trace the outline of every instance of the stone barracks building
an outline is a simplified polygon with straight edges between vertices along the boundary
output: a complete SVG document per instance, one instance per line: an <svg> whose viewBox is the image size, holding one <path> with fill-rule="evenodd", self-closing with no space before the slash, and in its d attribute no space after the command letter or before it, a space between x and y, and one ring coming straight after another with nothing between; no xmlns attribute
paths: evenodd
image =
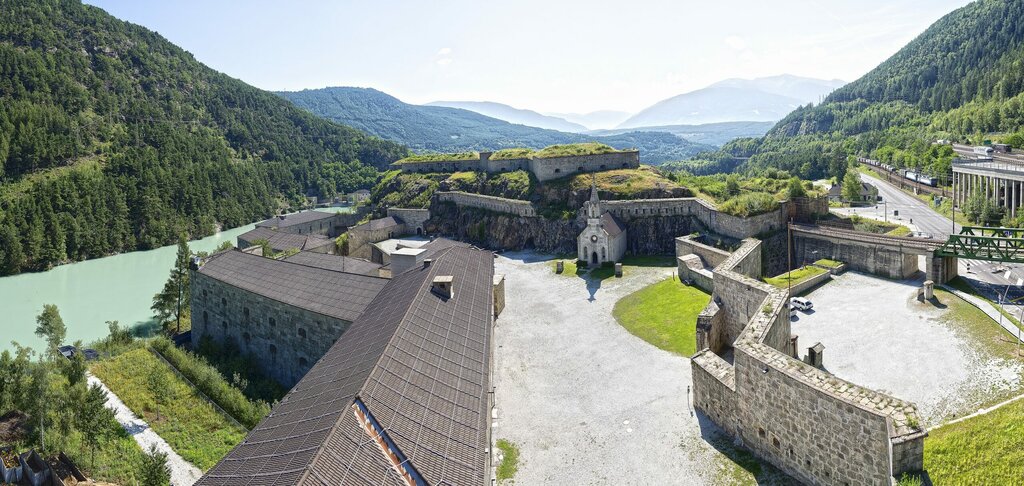
<svg viewBox="0 0 1024 486"><path fill-rule="evenodd" d="M235 340L245 351L264 355L265 372L294 387L243 441L198 481L199 485L281 485L302 484L333 485L484 484L490 481L491 330L504 299L502 281L494 272L493 254L461 243L439 240L410 258L391 262L393 278L387 279L347 271L350 267L371 274L368 262L343 266L342 257L304 252L282 261L236 251L221 252L193 265L193 341L206 336L216 340Z"/></svg>

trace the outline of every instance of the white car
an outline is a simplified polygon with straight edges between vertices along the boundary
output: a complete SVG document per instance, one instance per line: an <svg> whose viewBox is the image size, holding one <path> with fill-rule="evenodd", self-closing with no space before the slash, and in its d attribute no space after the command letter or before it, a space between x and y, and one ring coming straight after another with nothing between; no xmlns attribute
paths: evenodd
<svg viewBox="0 0 1024 486"><path fill-rule="evenodd" d="M790 299L790 305L791 309L796 309L804 311L810 311L813 307L812 302L804 298L798 297L794 297Z"/></svg>

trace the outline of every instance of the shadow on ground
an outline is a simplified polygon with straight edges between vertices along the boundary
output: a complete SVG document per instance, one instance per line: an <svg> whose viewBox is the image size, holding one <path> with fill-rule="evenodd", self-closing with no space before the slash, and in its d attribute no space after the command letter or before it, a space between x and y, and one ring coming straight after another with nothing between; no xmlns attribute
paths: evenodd
<svg viewBox="0 0 1024 486"><path fill-rule="evenodd" d="M696 414L701 432L701 437L709 444L734 464L750 475L758 485L770 485L799 486L802 484L769 463L761 460L748 450L740 445L735 444L731 437L705 414L697 409ZM733 478L740 482L747 482L742 478Z"/></svg>

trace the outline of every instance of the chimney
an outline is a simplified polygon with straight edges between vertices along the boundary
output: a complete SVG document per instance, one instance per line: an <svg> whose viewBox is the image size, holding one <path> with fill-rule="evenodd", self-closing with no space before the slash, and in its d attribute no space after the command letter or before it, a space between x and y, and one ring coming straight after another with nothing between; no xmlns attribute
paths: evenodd
<svg viewBox="0 0 1024 486"><path fill-rule="evenodd" d="M278 216L279 220L285 220L287 216L286 214L281 214Z"/></svg>
<svg viewBox="0 0 1024 486"><path fill-rule="evenodd" d="M432 286L431 291L445 299L449 299L453 298L454 290L454 277L449 275L447 276L442 276L435 276L432 282Z"/></svg>
<svg viewBox="0 0 1024 486"><path fill-rule="evenodd" d="M417 266L422 259L426 250L418 248L401 248L391 253L390 260L391 261L392 275L396 276L409 270Z"/></svg>
<svg viewBox="0 0 1024 486"><path fill-rule="evenodd" d="M424 259L423 262L423 268L425 269L429 268L432 262L432 259Z"/></svg>
<svg viewBox="0 0 1024 486"><path fill-rule="evenodd" d="M480 152L479 153L480 157L480 161L488 161L493 152L488 151L482 151Z"/></svg>

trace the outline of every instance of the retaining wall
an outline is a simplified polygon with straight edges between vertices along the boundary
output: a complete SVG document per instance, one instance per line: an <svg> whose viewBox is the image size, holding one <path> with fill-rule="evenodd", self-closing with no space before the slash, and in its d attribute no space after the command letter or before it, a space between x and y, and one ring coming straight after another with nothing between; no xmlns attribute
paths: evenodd
<svg viewBox="0 0 1024 486"><path fill-rule="evenodd" d="M601 154L560 157L534 158L529 161L530 170L539 181L545 181L581 173L618 169L639 167L639 152L634 150Z"/></svg>
<svg viewBox="0 0 1024 486"><path fill-rule="evenodd" d="M425 233L424 226L426 222L430 217L429 209L401 208L387 208L387 215L398 218L404 222L406 227L405 230L409 233L421 234Z"/></svg>

